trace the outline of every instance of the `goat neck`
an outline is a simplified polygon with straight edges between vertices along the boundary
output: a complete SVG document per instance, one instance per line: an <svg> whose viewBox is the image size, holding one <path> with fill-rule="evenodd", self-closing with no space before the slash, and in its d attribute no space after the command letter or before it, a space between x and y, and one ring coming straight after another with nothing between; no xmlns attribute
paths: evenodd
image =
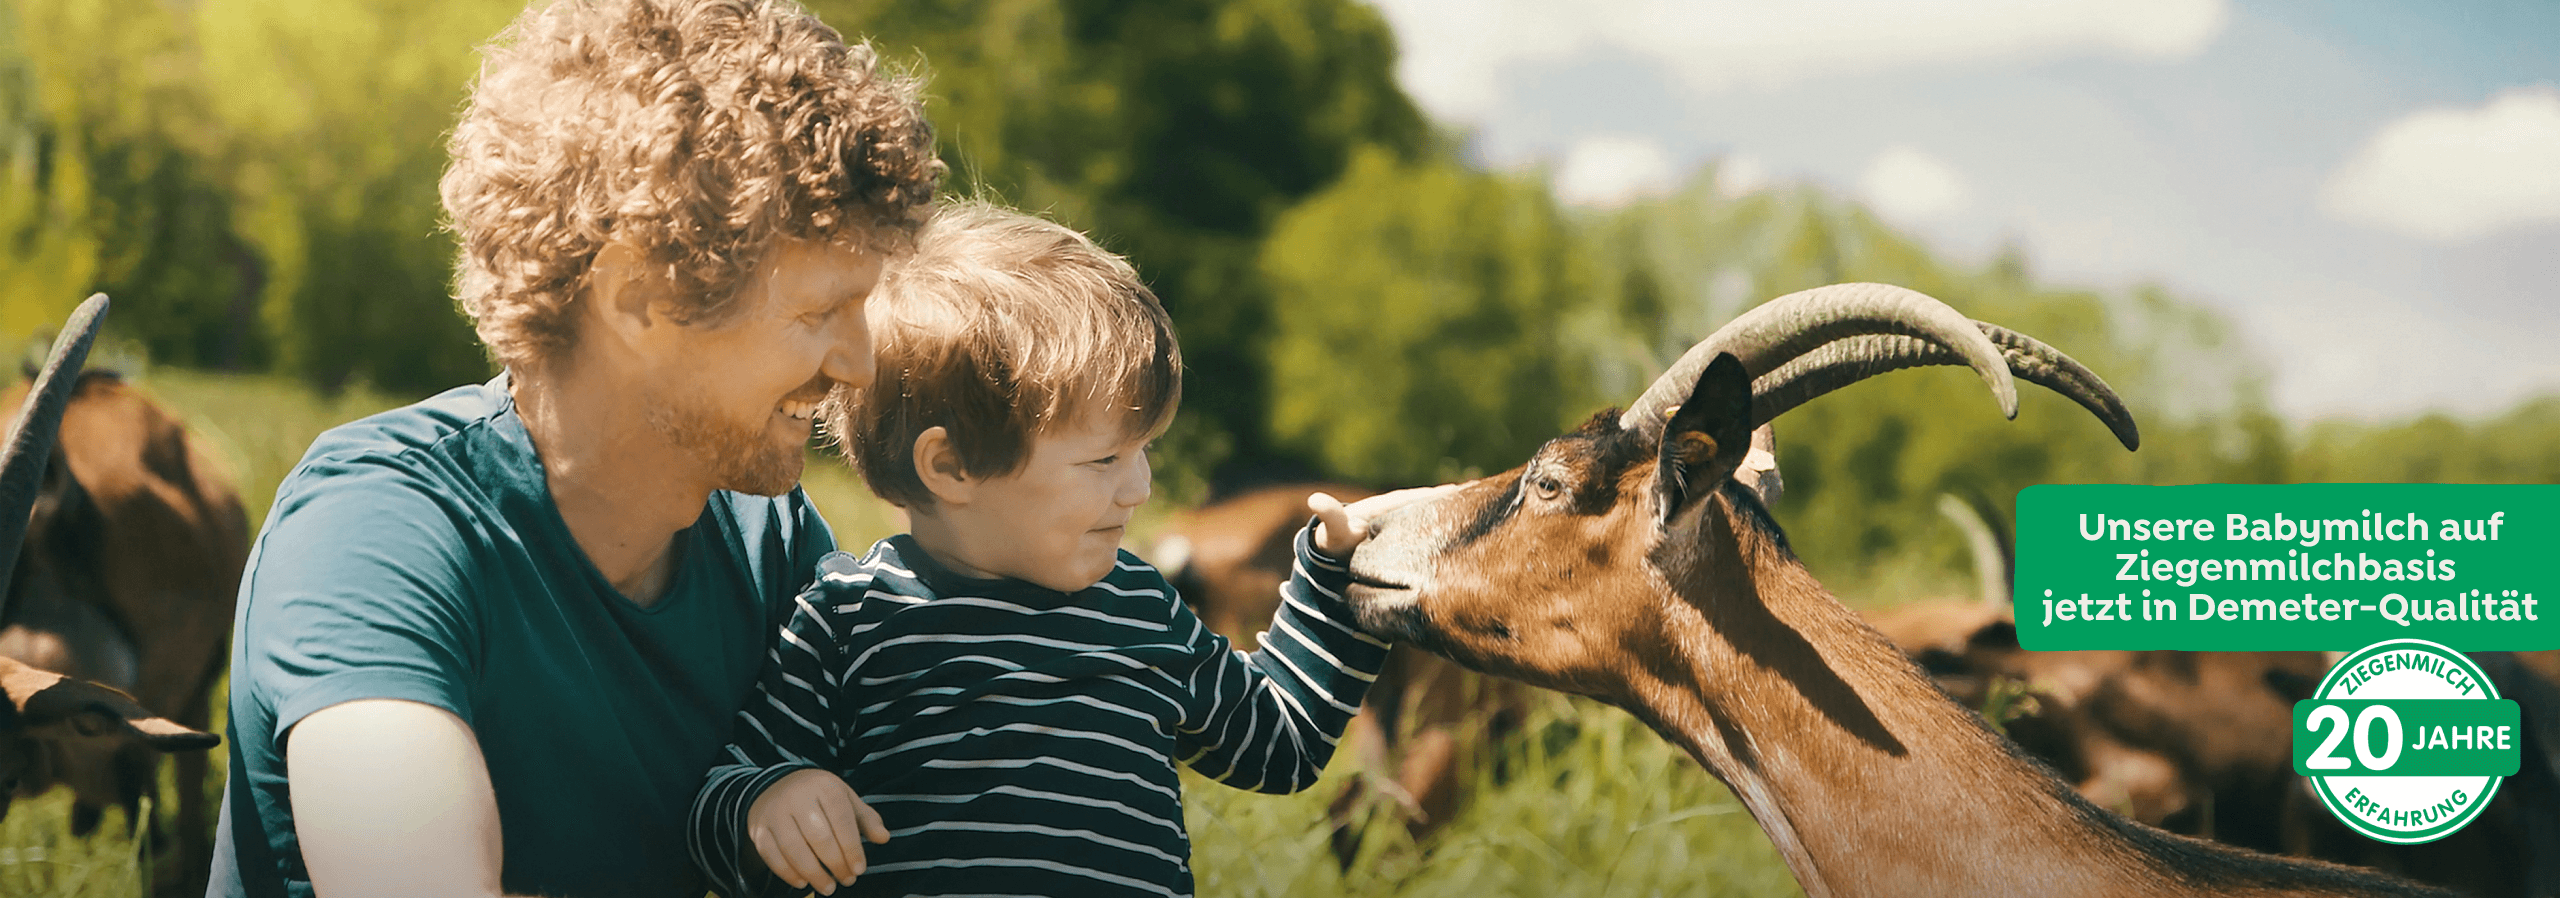
<svg viewBox="0 0 2560 898"><path fill-rule="evenodd" d="M1665 541L1653 554L1666 656L1630 667L1623 694L1609 697L1695 756L1743 801L1811 895L2161 894L2171 890L2136 864L2101 834L2061 786L2009 751L1971 714L1947 701L1883 639L1831 596L1734 498L1719 495L1693 512L1696 541Z"/></svg>

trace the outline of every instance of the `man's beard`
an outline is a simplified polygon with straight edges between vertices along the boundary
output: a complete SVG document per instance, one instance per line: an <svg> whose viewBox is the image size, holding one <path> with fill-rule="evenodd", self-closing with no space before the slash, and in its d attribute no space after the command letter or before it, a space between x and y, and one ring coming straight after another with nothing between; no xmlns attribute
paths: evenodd
<svg viewBox="0 0 2560 898"><path fill-rule="evenodd" d="M714 488L761 496L779 496L789 491L798 483L804 460L803 447L771 444L760 421L751 424L734 421L717 414L695 397L687 396L651 404L647 413L649 424L679 449L694 457L711 477Z"/></svg>

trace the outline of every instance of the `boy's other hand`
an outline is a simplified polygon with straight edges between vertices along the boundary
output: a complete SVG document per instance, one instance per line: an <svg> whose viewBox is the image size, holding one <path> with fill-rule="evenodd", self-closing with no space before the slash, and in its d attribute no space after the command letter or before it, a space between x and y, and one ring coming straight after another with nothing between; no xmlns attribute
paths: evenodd
<svg viewBox="0 0 2560 898"><path fill-rule="evenodd" d="M1431 499L1454 490L1464 484L1446 484L1437 486L1404 489L1372 496L1346 506L1330 494L1317 492L1310 495L1306 504L1318 519L1315 547L1327 556L1336 559L1348 559L1352 553L1370 534L1369 522L1395 509L1414 502Z"/></svg>
<svg viewBox="0 0 2560 898"><path fill-rule="evenodd" d="M747 821L750 838L768 869L794 887L831 895L839 885L849 885L868 867L861 842L886 843L889 834L880 818L835 772L809 769L792 772L766 789L750 807Z"/></svg>

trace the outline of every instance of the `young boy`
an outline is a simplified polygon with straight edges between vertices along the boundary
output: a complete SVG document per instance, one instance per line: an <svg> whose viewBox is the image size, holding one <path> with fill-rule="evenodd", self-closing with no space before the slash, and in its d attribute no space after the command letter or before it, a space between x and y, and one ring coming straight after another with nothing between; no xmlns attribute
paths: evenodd
<svg viewBox="0 0 2560 898"><path fill-rule="evenodd" d="M1147 443L1168 424L1180 396L1180 359L1167 315L1126 263L1068 228L982 203L945 205L918 236L918 253L882 283L876 384L821 412L875 493L908 510L913 532L879 541L864 556L828 555L785 627L720 767L712 769L694 807L693 853L711 879L734 896L771 890L775 876L795 890L858 883L863 894L1190 895L1192 886L1176 762L1237 788L1286 793L1312 785L1384 658L1386 645L1350 627L1342 561L1366 534L1362 518L1414 497L1396 493L1347 509L1325 496L1311 501L1322 522L1301 532L1285 603L1258 652L1246 656L1203 627L1153 568L1117 547L1131 513L1150 493Z"/></svg>

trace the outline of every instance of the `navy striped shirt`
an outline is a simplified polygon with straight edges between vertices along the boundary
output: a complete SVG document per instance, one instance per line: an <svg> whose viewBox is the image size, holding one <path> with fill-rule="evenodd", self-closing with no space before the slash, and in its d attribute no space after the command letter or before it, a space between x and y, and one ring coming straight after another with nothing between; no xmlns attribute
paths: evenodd
<svg viewBox="0 0 2560 898"><path fill-rule="evenodd" d="M813 767L838 772L880 815L892 834L887 844L867 845L868 871L851 887L854 895L1188 896L1193 885L1176 762L1230 786L1278 794L1313 784L1383 661L1387 645L1353 628L1340 594L1349 577L1343 566L1312 551L1308 527L1297 536L1297 561L1280 611L1256 653L1241 653L1203 626L1157 571L1125 550L1103 581L1071 595L1017 580L968 578L939 565L905 535L882 540L860 559L840 552L821 560L818 581L799 596L720 765L711 771L693 809L692 851L708 876L731 896L786 890L755 861L745 831L746 810L769 784L796 770Z"/></svg>

